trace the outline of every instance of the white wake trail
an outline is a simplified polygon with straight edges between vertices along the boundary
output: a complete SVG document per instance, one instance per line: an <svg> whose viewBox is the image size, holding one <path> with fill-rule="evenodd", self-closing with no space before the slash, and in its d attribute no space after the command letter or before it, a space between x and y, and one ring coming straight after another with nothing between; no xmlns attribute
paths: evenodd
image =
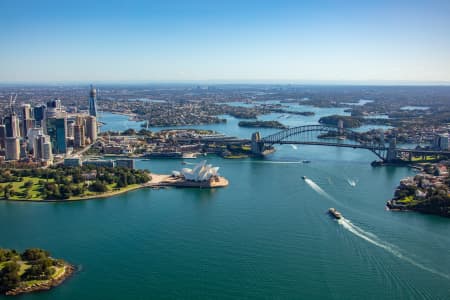
<svg viewBox="0 0 450 300"><path fill-rule="evenodd" d="M372 244L385 250L398 258L403 260L415 266L416 267L447 279L450 280L450 275L443 273L428 267L422 264L417 262L411 258L401 253L396 246L393 245L381 240L375 235L366 231L355 225L348 219L343 218L337 221L344 228L350 232Z"/></svg>
<svg viewBox="0 0 450 300"><path fill-rule="evenodd" d="M291 144L291 146L294 150L298 150L298 147L295 145Z"/></svg>
<svg viewBox="0 0 450 300"><path fill-rule="evenodd" d="M349 178L346 180L349 185L353 187L355 187L357 185L358 181L357 179L351 179Z"/></svg>
<svg viewBox="0 0 450 300"><path fill-rule="evenodd" d="M319 194L332 201L336 202L336 200L330 195L326 192L318 185L312 180L308 178L305 178L304 181L315 191Z"/></svg>
<svg viewBox="0 0 450 300"><path fill-rule="evenodd" d="M366 231L354 224L350 220L343 218L337 221L341 225L348 231L352 233L362 239L376 246L385 250L398 258L403 260L418 268L431 273L442 277L450 281L450 275L443 273L426 266L403 254L401 252L397 247L387 242L383 241L374 234ZM304 181L315 191L319 194L332 201L338 203L336 199L323 190L320 186L310 179L305 177Z"/></svg>

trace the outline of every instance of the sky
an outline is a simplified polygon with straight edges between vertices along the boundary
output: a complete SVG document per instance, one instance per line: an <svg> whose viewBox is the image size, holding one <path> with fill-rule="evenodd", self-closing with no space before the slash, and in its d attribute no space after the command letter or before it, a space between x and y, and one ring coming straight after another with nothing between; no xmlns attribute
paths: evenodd
<svg viewBox="0 0 450 300"><path fill-rule="evenodd" d="M288 1L242 0L146 1L122 0L92 1L0 0L0 82L67 82L144 81L273 82L387 82L450 83L450 0L334 0Z"/></svg>

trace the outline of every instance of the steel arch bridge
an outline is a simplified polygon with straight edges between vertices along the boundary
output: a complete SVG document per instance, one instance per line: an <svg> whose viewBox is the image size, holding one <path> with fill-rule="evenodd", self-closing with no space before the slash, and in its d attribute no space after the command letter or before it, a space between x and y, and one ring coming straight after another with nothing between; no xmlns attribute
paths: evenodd
<svg viewBox="0 0 450 300"><path fill-rule="evenodd" d="M366 149L371 151L378 157L384 161L388 160L388 154L389 148L383 144L377 143L363 143L347 139L343 139L343 137L349 137L355 134L357 132L344 128L340 128L336 126L326 125L308 125L304 126L294 127L270 135L265 137L259 138L259 135L255 136L252 136L252 148L256 154L259 150L261 154L267 147L276 144L290 144L313 145L340 147L358 149ZM330 138L328 139L318 139L318 134L329 134Z"/></svg>

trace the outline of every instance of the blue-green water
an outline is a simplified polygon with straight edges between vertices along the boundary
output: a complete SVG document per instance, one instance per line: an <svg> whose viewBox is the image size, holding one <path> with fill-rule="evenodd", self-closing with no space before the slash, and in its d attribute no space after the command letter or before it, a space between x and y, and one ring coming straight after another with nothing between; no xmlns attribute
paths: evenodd
<svg viewBox="0 0 450 300"><path fill-rule="evenodd" d="M79 266L80 271L62 285L48 292L21 296L17 299L259 299L446 299L450 298L450 219L414 213L398 213L386 211L384 206L401 178L413 174L408 168L372 168L369 163L376 158L369 151L326 147L285 145L266 160L226 160L211 156L207 157L210 162L221 167L221 174L229 179L230 184L227 188L210 190L186 189L140 190L107 199L67 203L22 203L0 202L0 246L21 249L33 246L48 249L56 257L62 257ZM166 173L182 167L180 160L137 161L138 167L147 168L157 173ZM347 218L340 223L330 218L325 211L330 207L336 207ZM228 128L243 137L246 133L239 128ZM311 160L310 164L300 163L305 160Z"/></svg>

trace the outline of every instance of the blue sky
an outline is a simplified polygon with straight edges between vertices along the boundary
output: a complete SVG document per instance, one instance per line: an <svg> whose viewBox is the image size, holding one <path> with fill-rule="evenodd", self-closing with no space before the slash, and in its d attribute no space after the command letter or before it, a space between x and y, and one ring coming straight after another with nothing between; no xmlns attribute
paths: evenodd
<svg viewBox="0 0 450 300"><path fill-rule="evenodd" d="M256 1L235 0L221 1L88 1L2 0L0 4L0 82L125 81L148 81L287 82L346 82L350 81L373 82L381 81L402 82L450 82L450 1L442 0L376 0Z"/></svg>

